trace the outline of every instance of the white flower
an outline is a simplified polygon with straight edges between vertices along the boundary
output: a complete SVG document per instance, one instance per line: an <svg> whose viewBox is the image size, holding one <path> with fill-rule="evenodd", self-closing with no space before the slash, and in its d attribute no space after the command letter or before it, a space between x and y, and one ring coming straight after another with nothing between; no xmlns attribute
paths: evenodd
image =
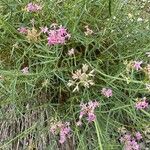
<svg viewBox="0 0 150 150"><path fill-rule="evenodd" d="M89 85L94 85L94 81L90 78L94 76L93 74L94 72L94 70L93 70L88 73L88 68L90 67L86 64L83 64L82 67L82 69L79 69L74 72L76 73L72 73L72 79L74 80L69 80L68 84L67 84L69 87L74 85L75 87L73 91L73 92L78 91L79 91L79 85L86 87L84 88L88 88L91 86Z"/></svg>
<svg viewBox="0 0 150 150"><path fill-rule="evenodd" d="M73 91L73 92L78 91L79 91L79 88L77 84L76 86Z"/></svg>
<svg viewBox="0 0 150 150"><path fill-rule="evenodd" d="M113 16L114 21L116 18L116 16Z"/></svg>
<svg viewBox="0 0 150 150"><path fill-rule="evenodd" d="M144 69L145 74L147 75L150 80L150 64L147 64L147 65Z"/></svg>
<svg viewBox="0 0 150 150"><path fill-rule="evenodd" d="M91 76L94 76L93 72L94 74L94 70L90 71L91 72L87 75Z"/></svg>
<svg viewBox="0 0 150 150"><path fill-rule="evenodd" d="M68 55L71 56L75 54L75 50L73 48L68 51Z"/></svg>
<svg viewBox="0 0 150 150"><path fill-rule="evenodd" d="M67 86L69 86L69 87L73 85L74 85L75 82L73 80L69 80L69 83L68 81Z"/></svg>
<svg viewBox="0 0 150 150"><path fill-rule="evenodd" d="M87 64L83 64L82 67L83 72L86 73L88 70L88 65Z"/></svg>
<svg viewBox="0 0 150 150"><path fill-rule="evenodd" d="M146 84L146 88L150 93L150 83L148 83Z"/></svg>
<svg viewBox="0 0 150 150"><path fill-rule="evenodd" d="M4 80L4 77L0 75L0 81Z"/></svg>
<svg viewBox="0 0 150 150"><path fill-rule="evenodd" d="M93 34L93 30L89 29L88 25L86 26L85 27L86 31L84 32L86 36Z"/></svg>
<svg viewBox="0 0 150 150"><path fill-rule="evenodd" d="M137 21L140 22L144 20L142 18L138 18Z"/></svg>
<svg viewBox="0 0 150 150"><path fill-rule="evenodd" d="M78 70L74 72L76 73L72 73L72 78L75 79L79 79L82 74L81 71L81 69Z"/></svg>
<svg viewBox="0 0 150 150"><path fill-rule="evenodd" d="M129 12L128 16L130 19L134 16L130 13Z"/></svg>
<svg viewBox="0 0 150 150"><path fill-rule="evenodd" d="M29 68L27 67L25 67L21 70L23 74L28 74L29 72Z"/></svg>
<svg viewBox="0 0 150 150"><path fill-rule="evenodd" d="M43 81L42 85L43 87L47 87L49 83L49 80L47 79Z"/></svg>
<svg viewBox="0 0 150 150"><path fill-rule="evenodd" d="M148 56L149 58L150 56L150 52L146 52L146 53Z"/></svg>

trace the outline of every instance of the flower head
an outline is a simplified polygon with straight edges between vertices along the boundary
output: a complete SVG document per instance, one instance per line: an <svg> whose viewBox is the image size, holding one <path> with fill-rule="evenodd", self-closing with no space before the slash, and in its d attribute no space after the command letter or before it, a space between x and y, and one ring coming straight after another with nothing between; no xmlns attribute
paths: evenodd
<svg viewBox="0 0 150 150"><path fill-rule="evenodd" d="M48 27L46 26L44 27L40 27L42 33L47 33L48 31Z"/></svg>
<svg viewBox="0 0 150 150"><path fill-rule="evenodd" d="M21 34L27 34L27 30L28 31L26 27L21 27L17 29Z"/></svg>
<svg viewBox="0 0 150 150"><path fill-rule="evenodd" d="M140 150L140 146L137 141L136 141L134 137L133 136L132 138L130 134L127 134L123 135L120 139L121 143L125 144L124 145L124 150Z"/></svg>
<svg viewBox="0 0 150 150"><path fill-rule="evenodd" d="M133 140L129 141L128 145L129 143L129 145L132 149L133 150L140 150L140 147L138 143L136 143L138 142L134 140L136 139L131 139Z"/></svg>
<svg viewBox="0 0 150 150"><path fill-rule="evenodd" d="M141 18L137 18L137 20L138 22L142 22L144 20Z"/></svg>
<svg viewBox="0 0 150 150"><path fill-rule="evenodd" d="M146 52L147 56L150 57L150 52Z"/></svg>
<svg viewBox="0 0 150 150"><path fill-rule="evenodd" d="M92 122L95 121L96 117L96 115L92 112L93 113L88 113L88 117L87 118L88 122Z"/></svg>
<svg viewBox="0 0 150 150"><path fill-rule="evenodd" d="M28 74L29 72L29 67L25 67L21 70L23 74Z"/></svg>
<svg viewBox="0 0 150 150"><path fill-rule="evenodd" d="M147 90L150 91L150 83L146 83L145 85Z"/></svg>
<svg viewBox="0 0 150 150"><path fill-rule="evenodd" d="M122 136L120 140L123 144L123 142L130 141L131 140L131 136L128 132L128 134L124 134L123 138Z"/></svg>
<svg viewBox="0 0 150 150"><path fill-rule="evenodd" d="M110 89L103 88L101 91L102 94L106 97L108 97L106 98L112 97L112 90Z"/></svg>
<svg viewBox="0 0 150 150"><path fill-rule="evenodd" d="M69 56L73 56L75 52L75 50L73 48L69 50L68 53Z"/></svg>
<svg viewBox="0 0 150 150"><path fill-rule="evenodd" d="M133 69L134 67L137 71L142 69L141 64L144 62L142 61L134 61L133 65Z"/></svg>
<svg viewBox="0 0 150 150"><path fill-rule="evenodd" d="M49 83L49 81L50 80L46 79L42 82L42 86L44 87L48 87Z"/></svg>
<svg viewBox="0 0 150 150"><path fill-rule="evenodd" d="M148 108L149 105L147 101L146 103L146 97L143 98L136 102L135 106L137 110L140 110Z"/></svg>
<svg viewBox="0 0 150 150"><path fill-rule="evenodd" d="M60 140L59 141L62 145L66 140L66 139L70 133L71 129L70 129L69 125L65 124L60 128Z"/></svg>
<svg viewBox="0 0 150 150"><path fill-rule="evenodd" d="M80 120L77 122L76 123L77 126L81 126L82 124L81 120Z"/></svg>
<svg viewBox="0 0 150 150"><path fill-rule="evenodd" d="M0 81L3 81L4 79L4 78L1 74L0 76Z"/></svg>
<svg viewBox="0 0 150 150"><path fill-rule="evenodd" d="M95 113L94 115L94 111L98 106L99 108L99 102L95 101L90 101L87 103L81 103L80 106L81 108L79 117L79 121L77 122L77 126L81 126L82 124L81 119L82 121L83 116L87 116L87 120L89 123L95 121L96 117Z"/></svg>
<svg viewBox="0 0 150 150"><path fill-rule="evenodd" d="M147 64L147 65L144 69L145 74L147 75L150 80L150 64Z"/></svg>
<svg viewBox="0 0 150 150"><path fill-rule="evenodd" d="M136 131L135 136L138 141L142 139L142 136L140 132L137 132Z"/></svg>
<svg viewBox="0 0 150 150"><path fill-rule="evenodd" d="M29 30L28 28L27 33L26 39L27 38L29 42L37 42L39 38L41 33L37 31L33 26L31 30Z"/></svg>
<svg viewBox="0 0 150 150"><path fill-rule="evenodd" d="M86 26L85 27L86 31L84 32L86 36L93 34L93 30L89 29L88 25Z"/></svg>
<svg viewBox="0 0 150 150"><path fill-rule="evenodd" d="M32 3L27 4L26 8L27 12L36 12L43 9L42 8L40 5L36 4L35 4L31 2Z"/></svg>
<svg viewBox="0 0 150 150"><path fill-rule="evenodd" d="M71 131L70 124L69 122L64 123L60 122L58 122L52 125L50 130L52 134L59 134L60 138L59 142L62 144L64 143L69 136Z"/></svg>
<svg viewBox="0 0 150 150"><path fill-rule="evenodd" d="M58 26L58 24L56 23L52 23L50 26L51 28L56 29Z"/></svg>
<svg viewBox="0 0 150 150"><path fill-rule="evenodd" d="M87 88L91 87L90 86L90 85L94 85L94 83L92 79L90 79L94 76L93 74L94 70L93 70L88 73L89 68L88 70L88 68L89 66L85 64L83 64L82 67L82 69L80 69L76 70L73 74L72 72L72 80L69 80L68 84L67 84L69 87L75 85L75 87L73 91L73 92L78 91L79 91L79 85L83 86Z"/></svg>
<svg viewBox="0 0 150 150"><path fill-rule="evenodd" d="M63 27L61 25L60 27L52 29L49 31L49 35L47 39L48 40L48 44L50 45L65 44L67 38L68 40L70 38L70 34L66 31L68 30Z"/></svg>

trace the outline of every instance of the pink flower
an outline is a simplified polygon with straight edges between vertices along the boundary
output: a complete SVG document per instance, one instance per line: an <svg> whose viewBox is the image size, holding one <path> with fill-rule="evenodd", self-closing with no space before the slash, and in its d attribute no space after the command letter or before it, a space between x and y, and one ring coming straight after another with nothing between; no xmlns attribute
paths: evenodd
<svg viewBox="0 0 150 150"><path fill-rule="evenodd" d="M128 141L124 144L124 150L133 150L131 144L130 143L132 142Z"/></svg>
<svg viewBox="0 0 150 150"><path fill-rule="evenodd" d="M55 45L59 43L58 41L58 37L56 32L54 31L50 31L49 33L49 37L47 38L49 46L50 45Z"/></svg>
<svg viewBox="0 0 150 150"><path fill-rule="evenodd" d="M44 27L40 27L42 33L47 33L48 31L48 27L46 26Z"/></svg>
<svg viewBox="0 0 150 150"><path fill-rule="evenodd" d="M90 101L90 102L83 104L84 103L80 104L81 109L79 117L79 121L77 122L77 126L81 126L82 124L81 119L82 121L83 116L87 116L87 118L88 122L92 122L95 121L96 117L95 113L94 115L94 109L95 111L96 107L99 107L99 103L96 101Z"/></svg>
<svg viewBox="0 0 150 150"><path fill-rule="evenodd" d="M140 150L140 147L138 143L133 139L134 140L130 141L130 145L132 146L132 150Z"/></svg>
<svg viewBox="0 0 150 150"><path fill-rule="evenodd" d="M60 26L58 29L54 29L49 31L49 35L47 39L48 39L48 44L51 45L61 44L65 44L66 38L67 40L70 36L70 34L68 34L66 29L64 27Z"/></svg>
<svg viewBox="0 0 150 150"><path fill-rule="evenodd" d="M62 131L60 134L60 138L59 143L63 144L66 140L66 137L64 133Z"/></svg>
<svg viewBox="0 0 150 150"><path fill-rule="evenodd" d="M146 103L146 98L144 98L140 101L136 102L135 106L137 110L140 110L148 108L149 105L147 101Z"/></svg>
<svg viewBox="0 0 150 150"><path fill-rule="evenodd" d="M142 136L140 132L137 132L136 131L135 136L138 141L142 139Z"/></svg>
<svg viewBox="0 0 150 150"><path fill-rule="evenodd" d="M93 111L96 107L99 107L99 102L95 101L92 101L88 102L89 109L90 107Z"/></svg>
<svg viewBox="0 0 150 150"><path fill-rule="evenodd" d="M124 145L124 150L140 150L140 147L136 140L133 138L132 138L130 134L124 134L126 135L122 135L124 136L120 138L121 143L125 144Z"/></svg>
<svg viewBox="0 0 150 150"><path fill-rule="evenodd" d="M134 61L133 67L138 71L138 70L142 69L141 64L144 62L142 61Z"/></svg>
<svg viewBox="0 0 150 150"><path fill-rule="evenodd" d="M62 145L66 140L67 136L70 132L70 128L68 127L64 127L63 129L63 126L60 130L60 140L59 141Z"/></svg>
<svg viewBox="0 0 150 150"><path fill-rule="evenodd" d="M125 134L124 136L124 140L127 141L131 140L131 135L129 134Z"/></svg>
<svg viewBox="0 0 150 150"><path fill-rule="evenodd" d="M96 115L93 113L88 113L88 118L86 119L90 122L94 122L96 118Z"/></svg>
<svg viewBox="0 0 150 150"><path fill-rule="evenodd" d="M23 74L28 74L29 72L29 68L27 67L25 67L21 70Z"/></svg>
<svg viewBox="0 0 150 150"><path fill-rule="evenodd" d="M35 4L31 2L32 3L27 4L26 8L28 12L36 12L43 9L42 8L40 5L36 4Z"/></svg>
<svg viewBox="0 0 150 150"><path fill-rule="evenodd" d="M64 123L59 122L53 125L52 126L50 130L53 134L56 134L57 133L56 130L58 131L60 138L59 142L62 144L64 143L69 136L71 131L71 128L69 126L70 124L68 122Z"/></svg>
<svg viewBox="0 0 150 150"><path fill-rule="evenodd" d="M25 34L26 34L28 30L27 29L26 27L21 27L17 29L20 33Z"/></svg>
<svg viewBox="0 0 150 150"><path fill-rule="evenodd" d="M127 141L130 141L131 139L131 135L130 134L126 134L122 137L121 137L120 141L122 142L120 143L123 143Z"/></svg>
<svg viewBox="0 0 150 150"><path fill-rule="evenodd" d="M112 97L112 90L110 89L103 88L101 91L102 94L106 97L108 97L106 98Z"/></svg>
<svg viewBox="0 0 150 150"><path fill-rule="evenodd" d="M84 115L86 114L85 110L84 110L80 112L79 119L81 120Z"/></svg>
<svg viewBox="0 0 150 150"><path fill-rule="evenodd" d="M69 126L70 125L64 124L63 125L60 129L60 139L59 141L62 145L66 140L66 139L70 133L71 130Z"/></svg>
<svg viewBox="0 0 150 150"><path fill-rule="evenodd" d="M61 25L59 29L57 29L57 33L58 32L60 36L66 36L68 34L66 29L63 27Z"/></svg>

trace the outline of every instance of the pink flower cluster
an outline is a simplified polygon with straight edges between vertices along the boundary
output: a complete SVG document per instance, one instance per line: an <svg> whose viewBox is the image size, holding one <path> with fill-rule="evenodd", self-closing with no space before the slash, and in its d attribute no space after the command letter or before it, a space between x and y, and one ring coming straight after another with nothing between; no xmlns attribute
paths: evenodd
<svg viewBox="0 0 150 150"><path fill-rule="evenodd" d="M96 117L96 115L94 113L95 108L98 107L99 107L99 102L95 101L89 101L88 103L80 104L81 109L79 117L79 121L77 122L77 126L83 125L82 124L82 122L81 121L83 116L87 116L87 118L88 122L92 122L95 121Z"/></svg>
<svg viewBox="0 0 150 150"><path fill-rule="evenodd" d="M108 97L106 98L112 97L112 90L110 89L103 88L101 91L102 94L106 97Z"/></svg>
<svg viewBox="0 0 150 150"><path fill-rule="evenodd" d="M40 27L40 31L41 29L40 33L46 33L48 34L48 38L47 38L49 46L50 45L65 44L66 40L70 38L71 37L69 33L68 34L67 29L62 26L57 26L57 23L55 26L53 25L50 26L54 28L49 30L50 29L46 26L44 27ZM28 33L28 29L25 27L21 27L17 29L19 30L18 31L22 34L26 34ZM69 57L70 56L74 54L74 49L71 49L68 53Z"/></svg>
<svg viewBox="0 0 150 150"><path fill-rule="evenodd" d="M40 5L36 4L35 4L31 2L32 3L27 4L26 9L28 12L36 12L43 9L42 8Z"/></svg>
<svg viewBox="0 0 150 150"><path fill-rule="evenodd" d="M124 150L140 150L140 145L139 147L138 140L139 142L142 138L142 136L140 132L136 132L135 135L135 137L133 137L129 134L127 134L123 135L120 139L121 143L125 144L124 145Z"/></svg>
<svg viewBox="0 0 150 150"><path fill-rule="evenodd" d="M70 33L69 35L66 28L65 30L65 28L61 26L56 29L57 28L55 28L49 31L48 35L49 33L49 35L47 39L48 40L48 44L50 45L65 44L66 39L69 39L70 37Z"/></svg>
<svg viewBox="0 0 150 150"><path fill-rule="evenodd" d="M59 143L60 142L62 145L64 143L69 136L71 131L70 124L69 122L64 123L60 122L55 123L57 124L52 125L50 131L52 132L50 133L57 134L59 133L60 137Z"/></svg>
<svg viewBox="0 0 150 150"><path fill-rule="evenodd" d="M146 102L146 97L143 98L139 101L136 102L135 106L137 110L140 110L148 108L149 105L147 101Z"/></svg>

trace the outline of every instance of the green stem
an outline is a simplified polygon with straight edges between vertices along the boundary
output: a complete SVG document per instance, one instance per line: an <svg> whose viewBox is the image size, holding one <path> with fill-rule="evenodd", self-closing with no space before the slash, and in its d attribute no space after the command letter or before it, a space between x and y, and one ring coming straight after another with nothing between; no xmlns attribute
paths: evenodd
<svg viewBox="0 0 150 150"><path fill-rule="evenodd" d="M95 126L98 139L99 149L102 150L103 150L103 149L100 137L101 131L99 127L98 128L98 124L97 120L95 121L94 122ZM99 133L100 133L100 134L99 135Z"/></svg>

